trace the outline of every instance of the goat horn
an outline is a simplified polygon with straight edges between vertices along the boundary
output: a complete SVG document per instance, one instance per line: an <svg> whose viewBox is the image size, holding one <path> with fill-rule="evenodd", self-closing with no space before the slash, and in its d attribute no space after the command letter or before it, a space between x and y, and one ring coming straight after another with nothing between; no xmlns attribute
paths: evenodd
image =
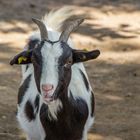
<svg viewBox="0 0 140 140"><path fill-rule="evenodd" d="M74 21L73 21L71 25L70 23L70 26L62 32L60 36L59 41L67 42L67 41L69 37L71 32L75 30L76 30L76 28L85 20L83 19L78 19Z"/></svg>
<svg viewBox="0 0 140 140"><path fill-rule="evenodd" d="M41 38L41 40L47 40L48 38L48 34L45 24L41 21L35 18L32 18L32 21L36 24L37 24L40 30Z"/></svg>

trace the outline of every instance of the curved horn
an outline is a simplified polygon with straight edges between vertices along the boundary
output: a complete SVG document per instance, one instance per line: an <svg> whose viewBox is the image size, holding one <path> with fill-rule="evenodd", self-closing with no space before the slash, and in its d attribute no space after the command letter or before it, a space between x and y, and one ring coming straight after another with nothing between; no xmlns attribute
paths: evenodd
<svg viewBox="0 0 140 140"><path fill-rule="evenodd" d="M78 19L74 21L73 21L71 25L70 23L70 26L62 32L60 37L59 40L60 41L67 42L67 41L69 37L71 32L75 30L76 30L76 28L85 20L83 19Z"/></svg>
<svg viewBox="0 0 140 140"><path fill-rule="evenodd" d="M41 21L35 18L32 18L32 21L36 24L37 24L40 30L41 38L41 40L47 40L48 38L48 34L45 24Z"/></svg>

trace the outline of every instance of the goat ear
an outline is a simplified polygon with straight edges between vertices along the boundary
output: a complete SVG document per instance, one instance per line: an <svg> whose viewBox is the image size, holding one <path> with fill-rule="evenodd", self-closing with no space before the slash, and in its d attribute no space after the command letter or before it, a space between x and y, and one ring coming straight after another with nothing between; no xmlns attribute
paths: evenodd
<svg viewBox="0 0 140 140"><path fill-rule="evenodd" d="M27 64L31 63L32 50L27 50L25 51L24 51L18 54L10 61L10 65L19 64L17 65L23 64Z"/></svg>
<svg viewBox="0 0 140 140"><path fill-rule="evenodd" d="M96 59L100 54L100 51L98 50L89 51L81 50L73 50L73 63L75 63L87 61L92 59Z"/></svg>

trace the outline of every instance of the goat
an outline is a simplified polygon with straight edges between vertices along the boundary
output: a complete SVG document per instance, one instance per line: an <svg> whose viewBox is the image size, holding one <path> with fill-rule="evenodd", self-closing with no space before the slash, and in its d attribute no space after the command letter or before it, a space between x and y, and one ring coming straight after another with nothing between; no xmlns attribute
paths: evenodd
<svg viewBox="0 0 140 140"><path fill-rule="evenodd" d="M84 67L82 62L97 58L100 54L99 50L88 51L72 49L74 48L70 39L69 40L70 33L74 30L83 22L83 18L78 18L71 22L67 28L60 33L49 27L47 23L48 23L55 18L61 19L61 16L63 20L58 21L59 25L59 30L63 25L63 21L70 18L70 15L65 17L66 9L51 13L51 16L48 15L48 21L44 20L33 19L34 23L38 26L40 31L40 36L38 33L34 33L30 38L28 43L26 49L15 56L10 62L11 65L15 64L22 65L22 81L19 89L18 96L18 107L17 118L20 125L23 130L27 135L27 140L87 140L87 133L89 129L93 123L94 117L94 95L91 87ZM58 25L56 20L52 26ZM61 11L61 15L56 13L58 13Z"/></svg>

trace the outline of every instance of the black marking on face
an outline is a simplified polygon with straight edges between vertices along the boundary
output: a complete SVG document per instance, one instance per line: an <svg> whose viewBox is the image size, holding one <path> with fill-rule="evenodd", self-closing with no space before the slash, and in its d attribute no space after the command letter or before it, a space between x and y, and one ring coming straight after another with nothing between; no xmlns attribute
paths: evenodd
<svg viewBox="0 0 140 140"><path fill-rule="evenodd" d="M40 112L40 119L44 129L46 133L46 137L45 140L80 140L82 139L84 127L88 116L88 107L86 103L83 99L80 98L75 100L72 96L68 99L66 99L62 98L62 101L63 107L57 114L57 116L58 120L50 120L48 117L48 106L45 104L42 105Z"/></svg>
<svg viewBox="0 0 140 140"><path fill-rule="evenodd" d="M61 47L63 51L63 52L60 58L59 57L59 61L61 64L65 64L66 60L68 59L72 59L72 50L69 46L69 45L64 42L61 42Z"/></svg>
<svg viewBox="0 0 140 140"><path fill-rule="evenodd" d="M91 115L93 118L95 107L95 100L93 92L91 92Z"/></svg>
<svg viewBox="0 0 140 140"><path fill-rule="evenodd" d="M32 54L32 61L34 68L34 74L37 87L37 88L40 94L40 83L42 68L42 61L41 48L43 47L39 46L38 48L34 49L34 50Z"/></svg>
<svg viewBox="0 0 140 140"><path fill-rule="evenodd" d="M88 92L89 89L89 84L87 79L85 75L80 68L79 70L82 76L84 83Z"/></svg>
<svg viewBox="0 0 140 140"><path fill-rule="evenodd" d="M67 88L70 82L71 77L71 73L72 57L72 50L66 43L62 42L61 41L62 54L59 58L58 63L58 77L59 75L58 81L59 81L55 91L54 94L54 99L58 98L58 96L62 96L59 94L62 94L63 91L66 90L67 90ZM68 62L71 61L71 65L70 63L66 63Z"/></svg>
<svg viewBox="0 0 140 140"><path fill-rule="evenodd" d="M36 110L36 113L38 113L39 107L40 97L41 96L37 95L34 102Z"/></svg>
<svg viewBox="0 0 140 140"><path fill-rule="evenodd" d="M25 111L24 109L26 116L27 117L29 122L35 119L35 116L33 107L30 101L28 100L25 105Z"/></svg>
<svg viewBox="0 0 140 140"><path fill-rule="evenodd" d="M24 81L22 85L20 87L18 93L18 104L20 105L27 90L29 86L31 78L31 73Z"/></svg>

